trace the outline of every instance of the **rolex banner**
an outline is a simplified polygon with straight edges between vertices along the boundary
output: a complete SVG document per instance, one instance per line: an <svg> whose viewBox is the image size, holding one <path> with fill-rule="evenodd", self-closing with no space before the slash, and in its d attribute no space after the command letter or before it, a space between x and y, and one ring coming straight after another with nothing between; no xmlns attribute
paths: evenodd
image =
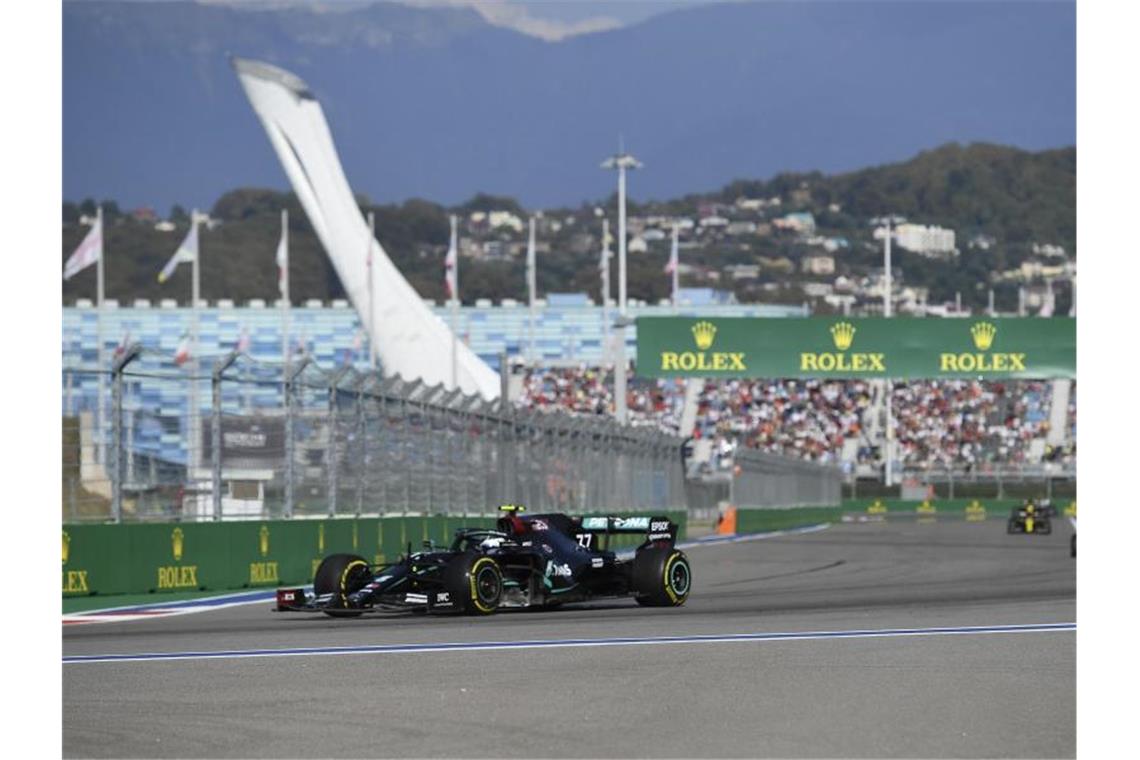
<svg viewBox="0 0 1140 760"><path fill-rule="evenodd" d="M851 378L873 377L910 378L1076 378L1076 341L1075 318L846 318L842 317L762 318L641 317L637 319L637 375L644 377L760 377L773 378L818 377Z"/></svg>

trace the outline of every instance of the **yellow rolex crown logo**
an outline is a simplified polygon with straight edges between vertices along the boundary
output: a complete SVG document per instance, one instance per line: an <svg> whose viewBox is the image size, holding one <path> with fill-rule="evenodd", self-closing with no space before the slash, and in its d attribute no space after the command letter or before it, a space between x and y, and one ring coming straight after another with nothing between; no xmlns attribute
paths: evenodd
<svg viewBox="0 0 1140 760"><path fill-rule="evenodd" d="M64 564L68 563L70 542L70 537L67 531L62 531L62 563Z"/></svg>
<svg viewBox="0 0 1140 760"><path fill-rule="evenodd" d="M990 348L996 335L997 329L993 324L986 322L978 322L973 325L970 330L975 345L978 350L985 351Z"/></svg>
<svg viewBox="0 0 1140 760"><path fill-rule="evenodd" d="M262 525L259 531L259 548L261 556L266 556L269 551L269 530L267 526Z"/></svg>
<svg viewBox="0 0 1140 760"><path fill-rule="evenodd" d="M854 326L846 322L839 322L831 326L830 331L835 345L838 350L843 351L847 350L852 344L856 329Z"/></svg>
<svg viewBox="0 0 1140 760"><path fill-rule="evenodd" d="M697 347L701 350L706 350L713 344L717 330L716 326L709 322L705 321L700 321L693 325L692 330Z"/></svg>
<svg viewBox="0 0 1140 760"><path fill-rule="evenodd" d="M172 552L174 560L177 562L181 560L183 554L184 536L183 532L181 528L175 528L172 532L171 536L172 544Z"/></svg>

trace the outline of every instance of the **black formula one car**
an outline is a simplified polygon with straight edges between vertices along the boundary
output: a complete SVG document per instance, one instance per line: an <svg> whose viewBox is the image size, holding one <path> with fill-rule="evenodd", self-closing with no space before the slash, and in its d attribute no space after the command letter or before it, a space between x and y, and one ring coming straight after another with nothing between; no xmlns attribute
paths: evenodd
<svg viewBox="0 0 1140 760"><path fill-rule="evenodd" d="M318 612L339 617L354 617L369 613L399 610L487 614L506 608L549 607L603 597L632 596L639 604L649 606L679 606L687 600L692 582L692 569L684 553L674 547L678 527L665 517L619 516L574 518L560 513L523 516L524 507L505 505L494 529L470 528L457 530L450 548L438 548L425 541L425 550L404 556L394 563L375 566L360 556L339 553L325 558L317 569L311 594L302 588L278 589L276 609L283 612ZM645 539L630 558L620 558L607 547L612 534L644 533Z"/></svg>
<svg viewBox="0 0 1140 760"><path fill-rule="evenodd" d="M1012 534L1020 533L1049 535L1052 531L1051 522L1051 507L1047 510L1042 510L1031 500L1027 500L1023 505L1013 508L1007 526L1007 533Z"/></svg>

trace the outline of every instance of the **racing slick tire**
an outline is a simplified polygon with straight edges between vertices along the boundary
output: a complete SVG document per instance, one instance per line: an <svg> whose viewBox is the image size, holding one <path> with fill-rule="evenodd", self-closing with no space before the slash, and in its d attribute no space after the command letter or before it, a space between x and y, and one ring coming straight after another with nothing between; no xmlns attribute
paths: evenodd
<svg viewBox="0 0 1140 760"><path fill-rule="evenodd" d="M1076 558L1077 543L1076 538L1075 532L1071 537L1070 544L1070 554L1071 558Z"/></svg>
<svg viewBox="0 0 1140 760"><path fill-rule="evenodd" d="M336 617L356 617L362 615L362 611L348 609L347 596L364 586L371 577L370 567L367 561L358 555L344 554L333 554L323 559L316 572L314 579L314 591L316 595L333 594L329 607L324 610L326 614Z"/></svg>
<svg viewBox="0 0 1140 760"><path fill-rule="evenodd" d="M1007 524L1007 534L1014 534L1025 531L1024 530L1015 519L1010 519Z"/></svg>
<svg viewBox="0 0 1140 760"><path fill-rule="evenodd" d="M686 600L691 588L692 574L691 567L685 554L673 548L654 547L643 550L635 555L632 571L632 587L637 603L644 606L681 606Z"/></svg>
<svg viewBox="0 0 1140 760"><path fill-rule="evenodd" d="M494 558L478 554L465 554L457 557L448 565L445 576L445 587L457 609L469 614L482 615L490 614L496 611L502 598L503 590L502 572Z"/></svg>
<svg viewBox="0 0 1140 760"><path fill-rule="evenodd" d="M1051 521L1047 519L1042 519L1035 528L1035 532L1044 535L1050 535L1052 531L1051 526Z"/></svg>

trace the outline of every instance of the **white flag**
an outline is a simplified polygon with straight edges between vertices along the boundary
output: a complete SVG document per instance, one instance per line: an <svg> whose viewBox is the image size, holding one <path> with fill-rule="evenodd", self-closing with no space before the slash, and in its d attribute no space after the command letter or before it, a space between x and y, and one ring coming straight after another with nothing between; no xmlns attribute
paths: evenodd
<svg viewBox="0 0 1140 760"><path fill-rule="evenodd" d="M452 226L450 244L445 260L445 283L449 299L458 299L458 259L457 246L456 217L452 216L451 221Z"/></svg>
<svg viewBox="0 0 1140 760"><path fill-rule="evenodd" d="M66 262L62 279L67 280L93 264L97 263L101 259L103 243L102 238L102 221L99 217L90 230L76 249Z"/></svg>
<svg viewBox="0 0 1140 760"><path fill-rule="evenodd" d="M185 364L189 359L191 355L191 343L189 334L184 334L181 339L174 356L174 361L176 365L181 366Z"/></svg>
<svg viewBox="0 0 1140 760"><path fill-rule="evenodd" d="M672 244L670 257L664 269L665 274L672 274L677 271L678 263L678 248L677 227L674 226L673 231Z"/></svg>
<svg viewBox="0 0 1140 760"><path fill-rule="evenodd" d="M158 275L158 283L164 283L173 273L179 264L194 262L198 255L198 224L192 220L190 231L177 250Z"/></svg>
<svg viewBox="0 0 1140 760"><path fill-rule="evenodd" d="M279 291L282 298L287 300L288 296L287 290L288 284L288 236L287 227L283 226L278 246L276 252L276 261L279 271Z"/></svg>

